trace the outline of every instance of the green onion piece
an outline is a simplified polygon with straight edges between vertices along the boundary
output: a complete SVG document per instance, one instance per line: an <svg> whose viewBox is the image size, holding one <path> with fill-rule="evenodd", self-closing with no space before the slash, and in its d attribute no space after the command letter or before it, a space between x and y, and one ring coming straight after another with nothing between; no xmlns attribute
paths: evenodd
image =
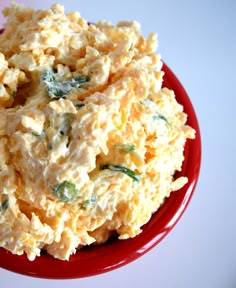
<svg viewBox="0 0 236 288"><path fill-rule="evenodd" d="M7 198L4 200L3 200L0 206L0 210L1 212L6 211L9 207L9 199Z"/></svg>
<svg viewBox="0 0 236 288"><path fill-rule="evenodd" d="M57 81L55 76L56 74L52 71L45 71L42 75L42 81L46 84L47 88L47 92L48 96L52 99L59 99L63 97L69 93L73 88L78 88L90 80L90 78L86 76L78 76L69 80L59 81Z"/></svg>
<svg viewBox="0 0 236 288"><path fill-rule="evenodd" d="M112 164L104 164L100 165L100 170L103 170L108 169L112 171L124 173L125 174L131 178L135 181L139 182L141 180L141 176L136 173L132 170L126 167L120 165Z"/></svg>
<svg viewBox="0 0 236 288"><path fill-rule="evenodd" d="M166 123L172 130L172 125L171 124L165 116L161 114L156 114L152 116L153 120L155 121L156 120L160 120L160 119L166 122Z"/></svg>
<svg viewBox="0 0 236 288"><path fill-rule="evenodd" d="M82 207L84 208L88 208L90 206L94 205L97 201L97 197L94 195L92 195L92 197L90 199L86 200L83 202L82 203Z"/></svg>
<svg viewBox="0 0 236 288"><path fill-rule="evenodd" d="M133 144L119 144L114 146L116 147L114 148L118 148L120 150L128 153L134 151L136 148L137 147Z"/></svg>
<svg viewBox="0 0 236 288"><path fill-rule="evenodd" d="M70 202L76 199L78 195L78 191L76 188L75 184L72 183L68 181L65 181L55 186L53 189L58 199L62 202Z"/></svg>

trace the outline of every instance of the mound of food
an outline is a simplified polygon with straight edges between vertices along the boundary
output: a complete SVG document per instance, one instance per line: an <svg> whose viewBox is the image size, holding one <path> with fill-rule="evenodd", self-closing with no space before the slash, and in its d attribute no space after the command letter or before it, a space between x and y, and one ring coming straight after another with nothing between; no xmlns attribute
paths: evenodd
<svg viewBox="0 0 236 288"><path fill-rule="evenodd" d="M44 250L55 258L66 260L79 249L84 246L104 243L114 232L120 240L133 237L141 233L143 225L149 221L152 215L172 192L178 190L187 183L187 177L174 177L176 171L180 171L184 158L184 149L187 138L195 138L195 131L186 124L187 115L183 111L183 107L176 101L174 92L162 86L163 73L160 55L156 53L157 45L157 36L153 32L146 39L141 35L140 25L136 22L121 22L116 25L103 21L91 25L76 12L65 14L63 5L54 4L49 10L34 10L14 3L9 7L4 9L3 13L7 19L3 32L0 36L0 231L0 246L18 255L27 254L28 259L33 260Z"/></svg>

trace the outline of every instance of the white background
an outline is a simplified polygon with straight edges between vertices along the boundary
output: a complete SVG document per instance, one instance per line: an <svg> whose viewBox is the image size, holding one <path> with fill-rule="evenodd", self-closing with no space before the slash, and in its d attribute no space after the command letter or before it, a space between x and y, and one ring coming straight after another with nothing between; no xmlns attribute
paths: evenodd
<svg viewBox="0 0 236 288"><path fill-rule="evenodd" d="M175 227L160 244L139 259L117 270L93 277L74 280L45 280L19 275L0 269L0 287L48 288L75 287L91 288L96 287L131 287L139 288L143 287L180 288L236 288L236 191L235 187L236 173L235 165L236 159L235 127L236 103L236 0L200 0L196 1L178 0L147 0L143 1L131 0L108 1L102 0L88 0L84 1L60 0L66 7L66 11L79 10L84 18L91 21L105 19L115 23L121 20L136 20L141 23L143 33L146 37L151 32L157 32L159 39L159 51L165 61L178 77L187 91L195 108L199 121L202 138L202 161L201 172L197 188L191 202L183 216ZM48 8L54 1L24 1L36 7ZM1 7L8 1L0 0Z"/></svg>

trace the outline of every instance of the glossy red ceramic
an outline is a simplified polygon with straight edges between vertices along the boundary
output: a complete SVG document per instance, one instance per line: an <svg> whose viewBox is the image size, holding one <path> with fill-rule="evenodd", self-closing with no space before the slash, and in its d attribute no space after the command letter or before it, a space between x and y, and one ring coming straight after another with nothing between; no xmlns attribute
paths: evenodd
<svg viewBox="0 0 236 288"><path fill-rule="evenodd" d="M57 260L45 253L32 262L28 260L25 255L21 256L13 255L0 247L0 267L22 274L41 278L64 279L87 277L110 271L127 264L143 255L160 242L170 231L175 225L184 212L190 201L192 196L198 179L201 159L201 144L200 133L198 123L194 109L188 96L182 85L170 69L164 63L163 70L165 73L163 86L174 89L178 102L184 106L184 110L188 115L188 119L187 123L193 127L196 131L196 140L188 140L185 149L185 159L182 171L179 175L183 175L188 177L189 181L182 189L171 194L158 211L153 215L151 219L143 228L143 232L134 238L126 240L121 240L113 239L104 245L91 247L78 251L76 255L71 256L70 261L65 261Z"/></svg>

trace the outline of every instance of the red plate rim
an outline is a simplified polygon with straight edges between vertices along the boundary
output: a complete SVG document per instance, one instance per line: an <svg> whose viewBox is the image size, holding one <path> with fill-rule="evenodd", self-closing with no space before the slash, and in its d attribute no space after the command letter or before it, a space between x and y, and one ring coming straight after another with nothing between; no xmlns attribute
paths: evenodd
<svg viewBox="0 0 236 288"><path fill-rule="evenodd" d="M188 115L187 124L193 127L196 131L196 139L187 141L185 149L185 158L182 171L177 176L183 175L188 177L189 181L182 189L171 194L171 195L154 215L147 224L143 226L143 232L134 238L126 240L120 240L114 239L109 241L103 245L90 247L80 250L67 261L57 260L45 253L38 257L33 261L29 261L25 255L19 256L15 255L0 247L0 267L17 273L34 277L52 279L69 279L87 277L107 272L116 269L133 261L146 253L155 246L171 231L178 221L187 207L191 199L195 189L199 175L201 159L201 143L200 130L195 112L191 102L185 90L180 82L175 75L167 65L163 62L164 80L163 86L174 90L178 102L183 105L185 111Z"/></svg>

